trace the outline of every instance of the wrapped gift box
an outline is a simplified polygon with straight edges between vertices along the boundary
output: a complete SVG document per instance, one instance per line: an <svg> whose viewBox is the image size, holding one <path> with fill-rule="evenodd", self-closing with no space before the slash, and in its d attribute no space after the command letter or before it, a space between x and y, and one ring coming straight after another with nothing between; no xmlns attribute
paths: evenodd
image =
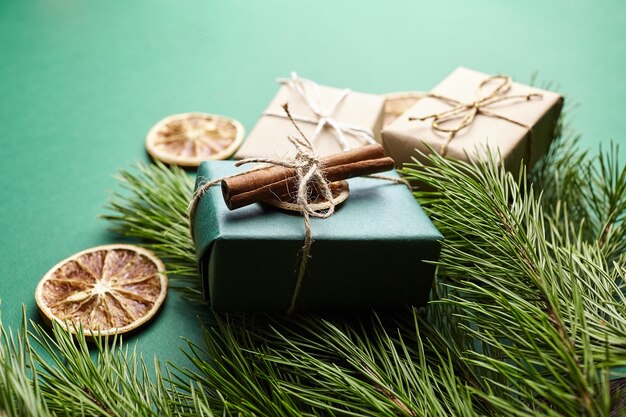
<svg viewBox="0 0 626 417"><path fill-rule="evenodd" d="M349 179L351 195L328 219L312 218L312 251L296 306L298 310L345 310L426 304L436 269L432 262L438 259L442 237L405 186L370 178ZM287 311L293 294L304 236L303 218L299 213L286 212L264 204L254 204L231 212L225 205L220 187L211 187L200 201L194 218L195 242L205 297L215 311ZM198 169L198 183L234 174L244 169L235 167L233 161L206 161Z"/></svg>
<svg viewBox="0 0 626 417"><path fill-rule="evenodd" d="M529 168L546 152L554 136L554 132L563 104L563 98L556 93L513 82L510 90L504 95L511 96L537 94L542 95L529 100L522 99L499 101L483 106L488 112L508 118L509 120L483 114L477 114L473 122L457 133L447 146L446 156L464 160L476 156L483 159L485 145L494 150L494 154L499 152L507 168L516 172L522 159ZM421 159L416 149L427 154L431 152L429 146L441 153L442 145L448 137L448 133L435 131L432 126L432 120L409 120L413 118L420 118L452 109L454 105L432 97L424 97L381 132L386 153L393 158L399 167L415 158ZM491 76L467 68L459 67L431 91L431 93L465 103L474 103L477 99L477 91L483 97L493 91L497 82L487 84L480 90L479 85ZM468 113L462 112L457 120L446 122L443 126L454 126Z"/></svg>
<svg viewBox="0 0 626 417"><path fill-rule="evenodd" d="M281 85L278 92L256 124L234 157L238 159L261 157L266 158L283 158L293 156L293 146L287 141L287 136L296 134L295 128L287 118L282 106L287 103L292 114L317 121L319 118L295 88L291 79ZM380 132L383 124L385 99L381 96L350 91L329 116L341 124L365 128L371 131L375 141L380 142ZM319 109L330 109L344 90L315 84L308 80L302 80L305 92L315 102L319 93ZM312 140L316 154L321 157L343 151L331 126L326 125L316 139ZM353 148L367 144L363 139L345 131L344 136L349 146ZM317 123L298 121L298 125L308 138L312 139Z"/></svg>

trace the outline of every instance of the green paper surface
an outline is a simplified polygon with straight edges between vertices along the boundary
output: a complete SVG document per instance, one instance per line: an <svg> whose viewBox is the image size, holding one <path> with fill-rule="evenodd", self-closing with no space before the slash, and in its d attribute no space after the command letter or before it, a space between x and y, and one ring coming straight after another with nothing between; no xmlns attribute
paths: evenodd
<svg viewBox="0 0 626 417"><path fill-rule="evenodd" d="M407 304L424 305L428 298L436 267L431 263L438 259L442 237L404 185L368 178L349 179L350 197L327 219L312 218L311 228L313 240L311 255L296 306L301 310L345 310L375 307L393 307ZM284 311L288 309L294 288L304 237L304 225L301 215L258 203L231 211L225 205L220 187L210 188L199 203L194 222L196 248L203 276L205 297L216 311ZM242 172L245 168L236 168L232 161L206 161L198 169L198 184ZM393 170L383 175L397 176Z"/></svg>
<svg viewBox="0 0 626 417"><path fill-rule="evenodd" d="M626 120L623 116L626 58L626 8L621 0L594 1L575 0L496 2L491 0L393 1L343 2L320 0L313 5L293 1L119 0L100 1L64 0L0 0L0 308L4 324L15 328L21 323L21 307L25 303L28 317L41 323L33 295L38 281L57 261L86 248L120 240L107 232L107 223L98 219L111 189L117 189L114 173L146 158L143 140L153 124L167 115L188 111L206 111L235 117L250 130L276 92L275 78L297 71L300 75L328 85L375 93L429 89L460 64L488 73L506 73L524 83L537 71L540 80L552 81L571 103L581 103L572 113L573 127L582 133L584 148L625 140ZM137 352L182 363L181 336L200 343L201 331L196 315L205 310L185 301L177 291L171 291L161 313L151 324L126 340L139 343ZM622 162L626 156L626 146L620 147Z"/></svg>

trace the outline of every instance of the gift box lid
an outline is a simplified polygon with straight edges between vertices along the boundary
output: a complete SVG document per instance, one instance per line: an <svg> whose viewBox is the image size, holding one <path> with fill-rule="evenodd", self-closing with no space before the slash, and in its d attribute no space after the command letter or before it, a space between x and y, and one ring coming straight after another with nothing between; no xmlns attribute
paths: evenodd
<svg viewBox="0 0 626 417"><path fill-rule="evenodd" d="M350 197L327 219L312 218L313 247L310 268L312 274L322 274L324 256L332 264L333 274L346 277L346 281L359 281L359 274L368 274L361 267L372 270L383 266L384 259L372 267L366 265L378 249L381 257L387 257L392 275L409 274L411 280L423 280L420 286L428 288L417 296L423 303L427 298L434 272L434 265L422 261L437 261L442 236L404 185L368 178L349 179ZM204 281L206 297L215 305L218 294L209 294L222 289L226 285L235 285L232 280L239 280L241 287L255 286L262 275L272 273L271 283L282 292L282 303L288 298L288 290L278 286L277 282L285 278L287 288L291 288L297 258L304 239L304 226L302 216L298 213L286 212L264 204L255 204L231 211L225 205L220 187L210 188L199 203L194 221L196 251ZM233 161L206 161L199 167L197 183L235 174L248 168L235 168ZM214 282L216 269L229 270L228 284ZM336 281L324 284L317 278L309 280L327 287L335 285ZM396 250L400 259L396 270L393 264ZM229 260L215 261L228 251ZM250 290L250 297L262 290L258 287L255 291ZM394 170L385 175L397 176ZM243 278L246 274L250 276L248 282ZM303 299L309 297L303 289ZM256 264L254 273L250 264ZM238 295L239 303L244 296ZM360 260L363 256L369 259Z"/></svg>

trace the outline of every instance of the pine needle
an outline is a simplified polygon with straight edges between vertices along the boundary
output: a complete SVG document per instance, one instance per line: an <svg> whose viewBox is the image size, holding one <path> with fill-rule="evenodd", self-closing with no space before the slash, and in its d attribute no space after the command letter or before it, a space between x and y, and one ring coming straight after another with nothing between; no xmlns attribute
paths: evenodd
<svg viewBox="0 0 626 417"><path fill-rule="evenodd" d="M154 373L149 373L143 359L118 338L98 339L91 349L82 336L74 338L56 324L50 335L34 324L15 333L0 324L0 416L28 415L303 416L479 416L576 416L617 415L626 400L620 384L610 382L626 364L626 303L624 292L626 233L626 172L617 160L615 145L593 157L578 148L574 133L563 122L550 152L527 177L523 167L516 177L506 172L496 156L485 163L464 163L430 155L428 164L416 163L402 171L406 177L428 186L414 194L445 236L431 303L427 307L342 315L303 314L291 316L262 314L218 315L207 323L202 344L189 343L184 350L193 366L183 368L154 364ZM106 217L118 233L152 247L165 260L174 281L198 302L202 302L194 250L189 234L186 211L194 181L185 172L156 163L120 173L121 191L113 195Z"/></svg>

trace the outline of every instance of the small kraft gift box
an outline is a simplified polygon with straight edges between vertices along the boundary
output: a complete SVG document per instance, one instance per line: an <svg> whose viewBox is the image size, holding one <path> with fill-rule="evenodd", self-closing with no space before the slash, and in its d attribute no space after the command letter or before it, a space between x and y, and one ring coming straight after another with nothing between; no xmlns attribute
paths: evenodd
<svg viewBox="0 0 626 417"><path fill-rule="evenodd" d="M529 169L545 154L551 142L563 104L563 97L556 93L514 82L507 76L502 75L492 76L465 68L459 67L382 132L383 143L386 153L394 159L398 167L415 159L424 160L420 153L429 154L432 149L447 157L464 160L485 158L487 150L503 159L506 168L513 172L518 172L522 160Z"/></svg>
<svg viewBox="0 0 626 417"><path fill-rule="evenodd" d="M227 187L202 187L228 178L239 179L243 170L232 161L206 161L199 167L195 202L190 217L205 298L215 311L231 312L254 311L355 310L377 307L395 307L409 304L422 306L427 302L435 273L435 261L439 258L441 236L404 184L399 184L398 177L393 170L384 174L396 182L366 177L352 178L349 183L350 196L328 216L328 212L309 219L304 213L287 211L262 203L248 204L231 211L235 202L226 203ZM305 229L310 231L309 251L304 253ZM299 269L303 271L302 280L296 279Z"/></svg>
<svg viewBox="0 0 626 417"><path fill-rule="evenodd" d="M384 118L384 98L378 95L356 92L349 89L339 89L321 85L292 73L290 78L277 80L281 86L278 92L249 134L241 147L235 155L234 159L243 159L256 157L279 158L287 158L294 155L294 150L287 140L287 135L293 128L282 109L283 104L288 103L294 119L311 142L318 156L325 156L370 144L380 142L380 134Z"/></svg>

